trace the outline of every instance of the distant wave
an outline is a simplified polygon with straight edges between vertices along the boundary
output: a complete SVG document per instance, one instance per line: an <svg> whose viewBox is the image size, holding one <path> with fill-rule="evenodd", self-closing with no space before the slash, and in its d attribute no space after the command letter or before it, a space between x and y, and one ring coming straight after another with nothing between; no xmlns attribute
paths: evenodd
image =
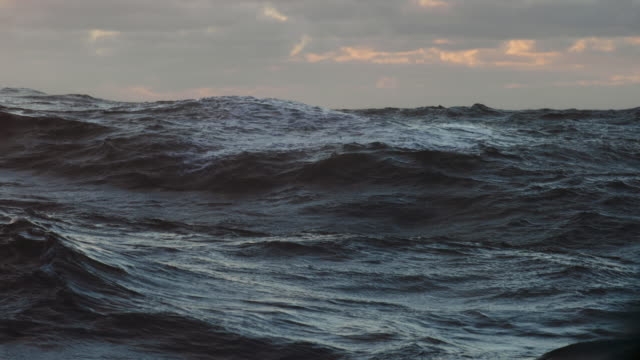
<svg viewBox="0 0 640 360"><path fill-rule="evenodd" d="M240 191L263 191L286 186L365 184L397 186L435 185L448 183L470 185L474 181L467 177L471 171L511 167L514 174L522 171L520 164L524 155L506 154L494 147L486 146L472 153L465 153L458 150L406 148L379 142L366 143L322 144L318 147L230 152L225 150L223 143L211 138L196 142L189 134L197 135L199 125L193 123L194 117L209 117L198 121L219 122L228 116L216 109L199 114L201 102L155 104L143 118L122 118L117 115L110 122L83 121L74 114L58 113L54 116L43 114L24 116L0 110L0 119L3 157L0 161L4 167L47 172L93 182L106 182L132 188L148 188L157 187L174 190ZM440 112L451 109L430 108L419 110L364 110L355 112L364 115L387 116L399 112L404 116L426 116L434 111ZM639 148L611 148L611 144L603 143L609 156L616 155L634 162L640 152ZM454 111L466 112L465 116L494 115L503 113L480 105ZM174 123L164 123L153 118L156 111L167 116L173 111L188 111L192 108L196 112L190 115L181 113ZM544 111L536 115L538 119L568 119L577 117L575 111L563 113ZM594 157L593 153L586 152L592 149L557 148L554 155L547 151L546 156L562 156L562 151L570 151L581 157ZM325 136L326 131L309 125L307 132L318 132L318 136ZM628 112L609 114L610 117L629 118ZM594 116L592 112L579 112L580 117ZM511 116L532 117L532 113L519 113ZM202 156L217 151L220 155ZM251 124L247 128L236 131L251 131ZM506 159L513 156L510 162L496 161ZM134 130L122 131L125 125ZM84 102L94 98L79 98ZM604 115L596 112L598 118Z"/></svg>

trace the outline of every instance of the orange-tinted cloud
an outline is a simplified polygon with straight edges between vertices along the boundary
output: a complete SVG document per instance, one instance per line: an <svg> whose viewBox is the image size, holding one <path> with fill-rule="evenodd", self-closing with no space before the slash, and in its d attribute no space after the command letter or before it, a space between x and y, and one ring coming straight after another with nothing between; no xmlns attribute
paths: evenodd
<svg viewBox="0 0 640 360"><path fill-rule="evenodd" d="M548 64L555 58L559 57L562 54L558 52L541 52L536 50L537 42L534 40L515 39L507 41L504 45L504 56L499 56L502 57L489 63L496 66L509 67L536 66L543 66Z"/></svg>
<svg viewBox="0 0 640 360"><path fill-rule="evenodd" d="M628 44L636 45L640 45L640 36L636 37L626 37L625 40Z"/></svg>
<svg viewBox="0 0 640 360"><path fill-rule="evenodd" d="M609 80L615 85L619 86L623 85L636 84L640 84L640 73L635 73L637 74L617 75L611 76Z"/></svg>
<svg viewBox="0 0 640 360"><path fill-rule="evenodd" d="M640 73L635 74L619 75L615 75L611 77L610 78L610 82L611 80L613 84L618 85L640 84Z"/></svg>
<svg viewBox="0 0 640 360"><path fill-rule="evenodd" d="M439 45L449 45L453 43L453 41L443 38L439 38L441 39L435 39L433 42L434 44Z"/></svg>
<svg viewBox="0 0 640 360"><path fill-rule="evenodd" d="M508 55L521 56L528 56L532 53L535 46L535 40L509 40L506 44L506 49L505 53Z"/></svg>
<svg viewBox="0 0 640 360"><path fill-rule="evenodd" d="M92 54L93 55L101 57L111 56L116 53L116 49L114 48L115 42L113 42L121 36L121 32L117 31L109 30L97 29L93 29L88 31L88 37L87 37L89 44L88 46Z"/></svg>
<svg viewBox="0 0 640 360"><path fill-rule="evenodd" d="M282 13L270 4L268 4L263 8L262 15L270 19L280 22L286 22L288 21L288 17Z"/></svg>
<svg viewBox="0 0 640 360"><path fill-rule="evenodd" d="M114 39L120 36L122 34L118 31L107 30L99 29L93 29L89 31L89 33L88 38L91 43L94 43L101 40L108 39Z"/></svg>
<svg viewBox="0 0 640 360"><path fill-rule="evenodd" d="M304 59L308 62L313 63L327 61L340 63L357 62L379 64L408 64L414 62L423 57L424 53L424 49L419 49L414 51L400 52L388 52L380 51L367 47L343 47L338 51L334 51L320 54L312 53L305 54Z"/></svg>
<svg viewBox="0 0 640 360"><path fill-rule="evenodd" d="M382 77L377 80L376 84L376 88L379 89L396 89L398 86L398 82L397 78L393 77Z"/></svg>
<svg viewBox="0 0 640 360"><path fill-rule="evenodd" d="M290 52L289 56L294 57L300 54L304 49L311 41L313 39L307 35L303 35L298 43L296 43Z"/></svg>
<svg viewBox="0 0 640 360"><path fill-rule="evenodd" d="M340 48L339 50L322 53L309 53L301 55L304 60L311 63L324 62L349 63L394 64L436 64L436 63L457 65L469 67L526 67L543 66L548 64L561 55L559 52L541 52L536 50L536 42L532 40L515 40L506 41L500 48L474 48L459 50L447 50L440 47L421 48L404 51L381 51L368 47L349 46Z"/></svg>
<svg viewBox="0 0 640 360"><path fill-rule="evenodd" d="M304 55L304 59L308 62L312 63L328 61L328 62L347 63L354 62L378 64L421 64L441 62L474 66L479 63L477 57L480 50L476 49L457 51L447 51L434 47L425 49L421 48L413 50L392 52L388 51L380 51L367 47L342 47L339 51L335 51L317 54L318 53L309 53Z"/></svg>
<svg viewBox="0 0 640 360"><path fill-rule="evenodd" d="M447 1L443 0L415 0L415 3L419 6L423 8L432 9L439 9L448 8L450 5Z"/></svg>
<svg viewBox="0 0 640 360"><path fill-rule="evenodd" d="M634 37L595 37L583 38L576 40L568 50L570 52L577 53L581 53L589 51L592 52L614 52L620 48L631 46L640 46L640 36L636 36Z"/></svg>
<svg viewBox="0 0 640 360"><path fill-rule="evenodd" d="M439 50L432 48L432 50L438 53L439 58L442 62L463 65L471 67L479 65L480 61L478 57L481 51L480 49L475 49L460 51L445 51Z"/></svg>
<svg viewBox="0 0 640 360"><path fill-rule="evenodd" d="M587 51L612 52L616 50L616 40L609 38L603 38L591 37L577 40L569 49L570 52L575 52L579 53Z"/></svg>

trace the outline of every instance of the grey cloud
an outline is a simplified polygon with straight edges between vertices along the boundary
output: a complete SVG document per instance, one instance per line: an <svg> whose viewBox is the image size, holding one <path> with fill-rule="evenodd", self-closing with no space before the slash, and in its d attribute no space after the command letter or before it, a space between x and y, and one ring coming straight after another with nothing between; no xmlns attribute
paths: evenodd
<svg viewBox="0 0 640 360"><path fill-rule="evenodd" d="M616 36L636 35L640 33L640 3L635 0L562 1L486 0L449 0L453 6L445 13L420 9L409 1L367 0L277 0L269 2L291 19L287 24L275 24L292 33L307 33L317 40L335 44L337 38L343 43L417 41L439 37L493 40L520 38L540 39L561 37ZM212 26L222 29L235 29L241 32L253 26L264 1L199 0L113 0L109 1L73 0L50 0L46 2L24 0L18 3L14 19L14 26L20 28L40 28L57 30L110 29L127 32L140 31L173 31L204 28Z"/></svg>
<svg viewBox="0 0 640 360"><path fill-rule="evenodd" d="M630 0L584 1L547 1L497 0L451 1L452 7L447 12L422 9L408 6L409 1L404 2L379 0L367 1L357 0L318 2L306 0L297 2L285 1L276 2L293 13L292 17L304 19L316 35L345 37L390 36L417 38L425 36L503 39L514 38L549 38L567 36L579 37L590 36L621 36L637 34L640 30L640 6L638 2Z"/></svg>
<svg viewBox="0 0 640 360"><path fill-rule="evenodd" d="M41 28L59 30L72 30L98 28L116 29L122 31L161 31L187 29L215 25L223 26L255 17L255 6L251 7L249 3L242 3L230 1L220 2L198 1L152 0L112 0L108 1L82 0L51 0L44 2L32 0L23 0L15 7L15 26L22 28Z"/></svg>

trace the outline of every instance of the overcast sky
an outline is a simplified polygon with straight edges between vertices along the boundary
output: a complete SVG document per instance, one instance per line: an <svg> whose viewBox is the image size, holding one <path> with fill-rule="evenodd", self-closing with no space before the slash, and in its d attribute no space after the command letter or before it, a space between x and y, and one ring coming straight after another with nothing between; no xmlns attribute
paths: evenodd
<svg viewBox="0 0 640 360"><path fill-rule="evenodd" d="M269 1L231 0L0 0L0 87L27 87L52 93L84 93L103 98L132 101L206 97L221 95L248 95L289 99L332 108L445 105L470 105L477 102L500 108L627 108L640 106L640 0L273 0Z"/></svg>

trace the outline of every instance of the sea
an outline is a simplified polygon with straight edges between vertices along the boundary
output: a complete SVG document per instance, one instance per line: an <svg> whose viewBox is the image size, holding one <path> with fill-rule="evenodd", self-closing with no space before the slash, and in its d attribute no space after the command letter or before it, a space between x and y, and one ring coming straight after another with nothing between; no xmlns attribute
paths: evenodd
<svg viewBox="0 0 640 360"><path fill-rule="evenodd" d="M575 343L628 337L640 296L640 108L621 110L501 110L480 104L456 107L385 108L334 110L286 100L228 96L176 101L118 102L81 95L52 95L27 88L0 89L0 359L373 359L537 359L548 351Z"/></svg>

